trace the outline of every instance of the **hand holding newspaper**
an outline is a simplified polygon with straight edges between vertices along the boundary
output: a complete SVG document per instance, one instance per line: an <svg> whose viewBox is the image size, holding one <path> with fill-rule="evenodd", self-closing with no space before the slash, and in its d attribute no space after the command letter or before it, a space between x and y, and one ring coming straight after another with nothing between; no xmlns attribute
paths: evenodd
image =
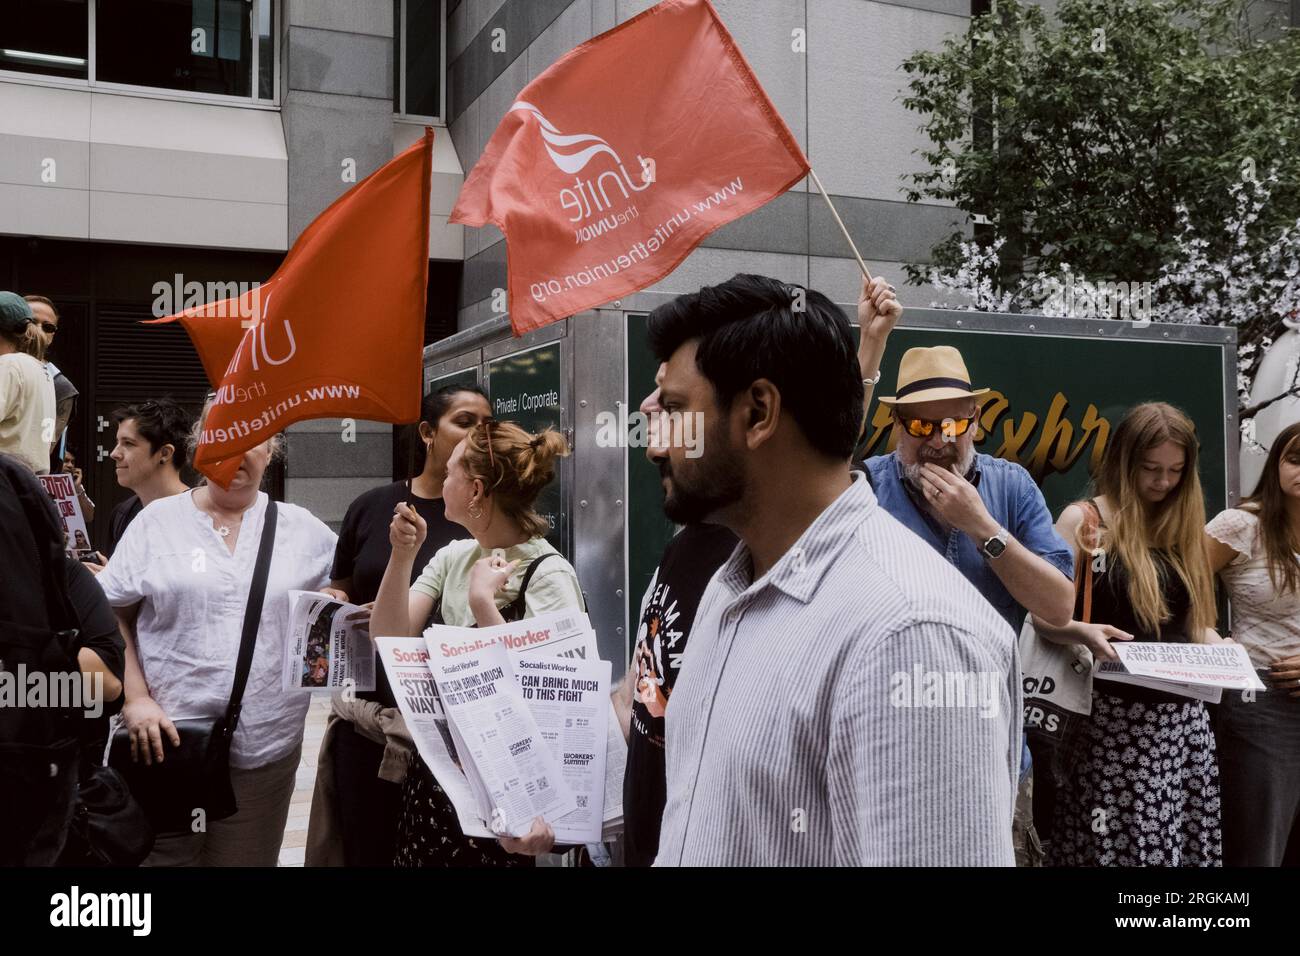
<svg viewBox="0 0 1300 956"><path fill-rule="evenodd" d="M357 605L346 603L316 592L290 591L290 623L284 648L282 690L374 691L375 687L375 650L369 634L369 611Z"/></svg>
<svg viewBox="0 0 1300 956"><path fill-rule="evenodd" d="M592 843L601 840L606 780L607 731L611 707L609 699L610 663L606 661L526 655L511 661L521 696L533 713L542 735L559 763L564 782L573 793L577 809L551 823L559 843Z"/></svg>
<svg viewBox="0 0 1300 956"><path fill-rule="evenodd" d="M1117 642L1112 645L1119 657L1119 662L1099 661L1094 673L1095 678L1147 687L1218 704L1224 689L1248 691L1266 689L1258 677L1244 647L1232 642L1209 644L1149 642Z"/></svg>
<svg viewBox="0 0 1300 956"><path fill-rule="evenodd" d="M480 815L486 815L491 829L499 835L526 836L536 816L554 822L578 806L564 779L554 754L542 735L532 711L524 702L514 678L508 653L502 640L494 641L461 653L445 654L448 644L429 640L430 665L461 761L461 766L479 800Z"/></svg>
<svg viewBox="0 0 1300 956"><path fill-rule="evenodd" d="M430 627L423 638L378 638L376 642L408 727L424 760L453 803L462 831L469 836L491 836L506 823L511 836L526 833L534 815L546 818L560 843L595 842L622 825L622 781L626 749L609 697L610 663L599 660L594 632L585 613L570 609L488 629ZM498 685L484 696L482 678L466 679L484 669L504 668L492 681L510 677L512 693L533 722L542 745L529 755L540 766L544 750L554 768L546 773L546 789L569 799L545 812L535 812L523 799L509 803L518 819L511 819L510 808L493 791L492 777L513 772L511 767L488 759L485 770L477 757L484 752L477 738L501 729L494 706L467 709L458 696L472 689L478 704L505 701L505 689ZM452 667L473 660L481 670Z"/></svg>

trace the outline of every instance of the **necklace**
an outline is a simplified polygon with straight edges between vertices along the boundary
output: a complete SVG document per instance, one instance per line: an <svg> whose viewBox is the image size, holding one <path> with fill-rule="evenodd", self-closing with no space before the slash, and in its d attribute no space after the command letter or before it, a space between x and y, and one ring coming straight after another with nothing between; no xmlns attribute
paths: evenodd
<svg viewBox="0 0 1300 956"><path fill-rule="evenodd" d="M231 533L231 527L227 523L216 524L222 519L215 512L210 501L207 507L200 506L203 511L207 514L214 524L214 529L223 539L228 537Z"/></svg>

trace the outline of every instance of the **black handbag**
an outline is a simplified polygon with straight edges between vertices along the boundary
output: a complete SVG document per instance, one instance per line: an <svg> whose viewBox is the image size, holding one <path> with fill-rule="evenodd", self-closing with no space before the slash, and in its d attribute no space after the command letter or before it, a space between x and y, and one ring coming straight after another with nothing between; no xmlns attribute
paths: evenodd
<svg viewBox="0 0 1300 956"><path fill-rule="evenodd" d="M154 830L138 801L134 798L121 774L107 766L96 766L83 770L66 844L59 860L59 866L88 867L137 867L150 853L154 845Z"/></svg>
<svg viewBox="0 0 1300 956"><path fill-rule="evenodd" d="M230 749L242 707L242 699L250 672L271 561L277 517L276 502L269 499L245 615L233 686L226 712L223 716L187 718L173 721L180 739L180 746L172 748L164 735L165 760L151 765L131 760L130 738L126 728L118 729L110 747L109 766L121 773L157 833L193 832L197 821L211 822L228 818L238 810L230 778Z"/></svg>

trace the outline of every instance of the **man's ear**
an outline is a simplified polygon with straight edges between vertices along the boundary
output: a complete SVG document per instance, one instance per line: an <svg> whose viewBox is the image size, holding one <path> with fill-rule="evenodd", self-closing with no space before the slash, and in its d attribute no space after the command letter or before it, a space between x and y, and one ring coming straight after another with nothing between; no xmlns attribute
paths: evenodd
<svg viewBox="0 0 1300 956"><path fill-rule="evenodd" d="M745 420L745 439L748 448L755 449L772 438L780 422L781 412L781 396L779 390L768 379L758 379L736 399L744 408Z"/></svg>

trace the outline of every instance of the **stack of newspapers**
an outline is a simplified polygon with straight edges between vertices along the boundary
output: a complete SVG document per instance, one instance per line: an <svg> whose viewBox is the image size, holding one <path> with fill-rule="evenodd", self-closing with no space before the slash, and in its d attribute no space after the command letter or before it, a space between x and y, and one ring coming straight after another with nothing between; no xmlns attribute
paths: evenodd
<svg viewBox="0 0 1300 956"><path fill-rule="evenodd" d="M573 609L489 628L429 627L421 638L379 637L374 640L400 708L419 753L452 802L465 836L525 836L537 816L551 824L558 844L591 844L606 841L622 828L622 782L627 748L610 700L611 664L600 660L594 632L586 613Z"/></svg>

